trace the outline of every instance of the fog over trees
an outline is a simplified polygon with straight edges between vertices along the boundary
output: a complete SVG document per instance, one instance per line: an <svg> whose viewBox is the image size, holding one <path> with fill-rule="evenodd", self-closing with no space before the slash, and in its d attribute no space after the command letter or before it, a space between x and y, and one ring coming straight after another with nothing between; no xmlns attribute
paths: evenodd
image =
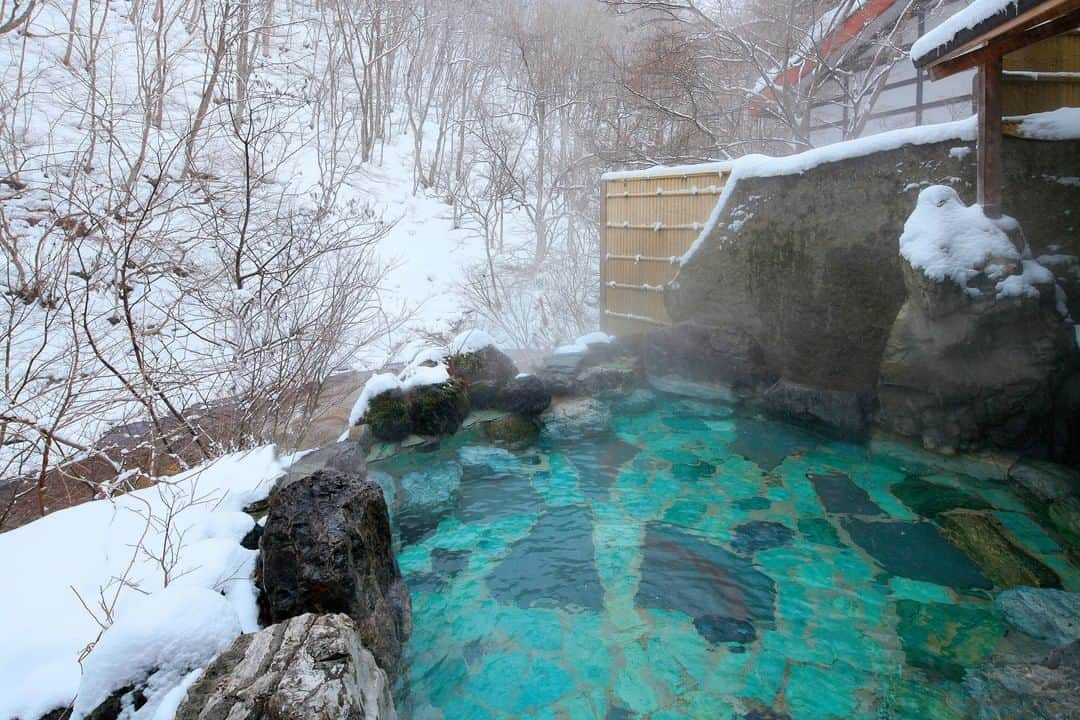
<svg viewBox="0 0 1080 720"><path fill-rule="evenodd" d="M3 396L0 400L0 478L39 477L68 458L94 456L93 442L107 427L139 420L160 440L153 448L185 465L230 449L270 441L312 408L326 379L411 318L408 306L388 307L381 286L390 262L377 249L395 221L379 210L371 168L408 175L411 193L436 198L481 247L481 260L466 263L458 293L463 313L516 348L548 349L597 326L599 177L607 169L730 157L752 152L787 153L808 145L808 110L823 85L843 77L852 134L887 65L902 55L886 32L873 41L885 64L853 70L840 57L817 65L797 87L771 87L776 72L804 56L860 2L819 0L111 0L0 0L0 244L3 254ZM410 165L391 168L386 149L406 137ZM209 432L208 417L220 422L224 402L229 434ZM111 455L107 461L124 481L126 468Z"/></svg>

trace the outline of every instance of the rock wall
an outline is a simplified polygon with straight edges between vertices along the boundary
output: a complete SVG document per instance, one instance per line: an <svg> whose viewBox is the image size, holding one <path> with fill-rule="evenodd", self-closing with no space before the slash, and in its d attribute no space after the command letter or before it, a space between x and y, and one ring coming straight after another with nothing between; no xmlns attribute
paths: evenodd
<svg viewBox="0 0 1080 720"><path fill-rule="evenodd" d="M897 240L922 188L935 183L953 187L966 202L974 201L975 155L972 144L957 141L906 147L821 165L798 175L740 179L732 190L716 226L669 286L665 302L674 321L707 327L728 338L734 334L751 338L763 365L760 375L776 377L799 388L820 392L850 408L864 407L871 414L876 406L883 357L897 316L909 296ZM1074 181L1080 167L1080 141L1049 142L1006 138L1005 151L1007 212L1019 220L1033 255L1080 255L1080 183ZM800 414L814 416L805 391L798 394ZM739 353L732 361L741 366L747 353ZM1069 417L1075 409L1054 410Z"/></svg>

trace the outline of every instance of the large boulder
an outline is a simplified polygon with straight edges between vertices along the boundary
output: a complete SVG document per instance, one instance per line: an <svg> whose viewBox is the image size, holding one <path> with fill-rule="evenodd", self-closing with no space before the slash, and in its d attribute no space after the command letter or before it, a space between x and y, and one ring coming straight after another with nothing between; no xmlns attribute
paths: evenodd
<svg viewBox="0 0 1080 720"><path fill-rule="evenodd" d="M755 391L769 386L776 378L775 371L770 368L762 348L749 332L739 327L731 326L716 327L691 321L649 332L639 341L645 372L652 376L664 376L673 375L696 381L722 384L742 391Z"/></svg>
<svg viewBox="0 0 1080 720"><path fill-rule="evenodd" d="M188 691L175 716L179 720L334 720L341 718L360 720L395 720L396 716L387 675L359 639L354 621L345 614L302 614L257 632L239 637L211 664Z"/></svg>
<svg viewBox="0 0 1080 720"><path fill-rule="evenodd" d="M465 383L455 378L440 384L419 386L410 390L407 396L408 415L409 423L412 432L419 435L446 435L456 433L470 410L470 395Z"/></svg>
<svg viewBox="0 0 1080 720"><path fill-rule="evenodd" d="M964 679L963 688L973 706L973 717L979 720L1013 720L1017 718L1028 720L1057 720L1080 717L1080 640L1055 649L1044 658L993 665L971 671Z"/></svg>
<svg viewBox="0 0 1080 720"><path fill-rule="evenodd" d="M763 399L765 407L771 412L800 421L821 426L846 436L864 436L867 430L867 417L864 399L854 392L819 389L781 379L766 391Z"/></svg>
<svg viewBox="0 0 1080 720"><path fill-rule="evenodd" d="M520 375L511 379L500 391L494 405L499 409L534 418L548 408L552 399L552 394L541 379L534 375Z"/></svg>
<svg viewBox="0 0 1080 720"><path fill-rule="evenodd" d="M451 375L464 383L467 388L471 403L474 407L483 409L496 407L496 401L501 391L518 373L517 367L511 358L491 344L480 349L452 355L447 359L448 370Z"/></svg>
<svg viewBox="0 0 1080 720"><path fill-rule="evenodd" d="M573 440L601 435L611 430L612 416L606 405L594 398L559 398L541 417L545 432L551 437L557 440Z"/></svg>
<svg viewBox="0 0 1080 720"><path fill-rule="evenodd" d="M1061 645L1080 639L1080 594L1054 589L1040 589L1028 587L1019 587L1002 592L995 598L995 604L1010 625L1030 636L1054 645Z"/></svg>
<svg viewBox="0 0 1080 720"><path fill-rule="evenodd" d="M1057 372L1070 348L1063 324L1052 306L1028 296L998 299L993 295L960 299L967 306L949 312L938 307L938 295L914 292L899 313L883 357L880 380L878 421L887 429L921 439L928 448L949 451L974 449L988 444L1006 448L1037 448L1049 437Z"/></svg>
<svg viewBox="0 0 1080 720"><path fill-rule="evenodd" d="M921 439L926 447L948 452L992 446L1049 452L1056 388L1075 348L1071 327L1058 313L1053 275L1042 266L1022 258L999 223L985 217L977 206L966 207L949 187L932 187L923 190L900 239L902 266L907 297L894 322L881 360L878 421L887 429Z"/></svg>
<svg viewBox="0 0 1080 720"><path fill-rule="evenodd" d="M382 489L361 474L326 469L301 478L289 478L274 491L260 544L260 559L256 578L263 591L263 613L266 623L276 623L304 613L346 613L354 620L361 640L392 678L398 670L403 643L411 632L411 607L409 595L394 556L388 512Z"/></svg>
<svg viewBox="0 0 1080 720"><path fill-rule="evenodd" d="M539 428L537 423L534 419L520 415L511 414L485 422L483 427L485 436L492 443L514 449L523 449L535 443L539 435Z"/></svg>
<svg viewBox="0 0 1080 720"><path fill-rule="evenodd" d="M394 442L402 440L410 434L410 423L405 394L401 389L391 389L377 395L370 399L366 412L363 419L375 437L383 441Z"/></svg>
<svg viewBox="0 0 1080 720"><path fill-rule="evenodd" d="M577 393L577 376L580 370L585 366L586 352L557 352L544 358L538 370L537 375L551 396L569 396Z"/></svg>

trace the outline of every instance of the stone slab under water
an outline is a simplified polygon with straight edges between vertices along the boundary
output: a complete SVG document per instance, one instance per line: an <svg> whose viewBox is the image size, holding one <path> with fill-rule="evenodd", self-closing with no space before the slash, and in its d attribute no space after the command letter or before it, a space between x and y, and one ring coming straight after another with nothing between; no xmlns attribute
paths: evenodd
<svg viewBox="0 0 1080 720"><path fill-rule="evenodd" d="M396 690L399 713L405 719L570 718L690 718L958 720L972 715L961 679L996 653L1008 652L1016 634L1005 632L990 574L948 540L940 522L958 508L992 514L1011 543L1057 572L1066 588L1080 590L1080 576L1065 556L1066 541L999 483L957 473L958 463L935 464L935 456L910 451L897 458L749 415L725 403L656 394L619 412L620 395L606 402L613 410L611 431L585 439L541 435L538 446L519 452L456 442L414 464L399 457L374 466L392 504L402 569L413 595L414 633L406 648L407 669Z"/></svg>

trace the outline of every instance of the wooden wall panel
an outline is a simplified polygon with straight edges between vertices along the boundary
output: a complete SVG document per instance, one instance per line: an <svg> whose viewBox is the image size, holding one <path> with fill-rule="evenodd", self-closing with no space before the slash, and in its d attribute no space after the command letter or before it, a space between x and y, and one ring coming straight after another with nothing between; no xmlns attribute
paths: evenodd
<svg viewBox="0 0 1080 720"><path fill-rule="evenodd" d="M670 323L663 297L664 285L673 278L678 268L678 261L699 235L716 204L727 178L727 173L711 170L685 174L632 176L603 182L601 204L601 291L602 325L605 332L617 335L633 334Z"/></svg>
<svg viewBox="0 0 1080 720"><path fill-rule="evenodd" d="M1080 107L1080 32L1075 31L1053 37L1009 54L1003 58L1004 75L1002 89L1003 113L1008 116L1048 111L1063 107Z"/></svg>

